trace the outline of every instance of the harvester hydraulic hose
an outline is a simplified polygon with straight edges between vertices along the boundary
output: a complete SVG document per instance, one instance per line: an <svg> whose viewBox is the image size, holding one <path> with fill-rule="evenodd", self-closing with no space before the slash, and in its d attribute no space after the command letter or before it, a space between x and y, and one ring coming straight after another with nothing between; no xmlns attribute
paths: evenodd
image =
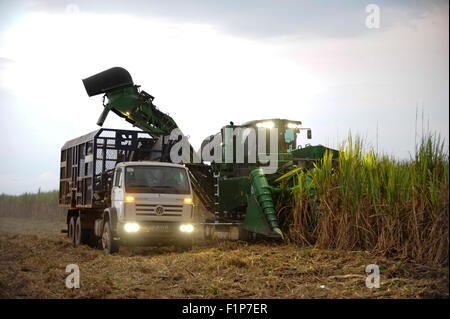
<svg viewBox="0 0 450 319"><path fill-rule="evenodd" d="M251 184L255 192L256 198L264 213L267 221L271 227L272 231L278 234L282 237L284 237L279 227L273 202L271 189L273 188L269 185L266 177L262 169L263 168L255 168L250 174Z"/></svg>

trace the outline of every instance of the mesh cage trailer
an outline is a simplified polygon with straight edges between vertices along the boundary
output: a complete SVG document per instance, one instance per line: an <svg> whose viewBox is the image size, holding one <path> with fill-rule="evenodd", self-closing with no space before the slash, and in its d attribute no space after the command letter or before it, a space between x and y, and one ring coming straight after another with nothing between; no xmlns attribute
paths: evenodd
<svg viewBox="0 0 450 319"><path fill-rule="evenodd" d="M88 208L102 208L109 204L112 177L116 163L126 161L148 160L165 162L169 159L168 134L157 134L141 131L102 128L65 143L61 150L59 198L59 205L73 209Z"/></svg>

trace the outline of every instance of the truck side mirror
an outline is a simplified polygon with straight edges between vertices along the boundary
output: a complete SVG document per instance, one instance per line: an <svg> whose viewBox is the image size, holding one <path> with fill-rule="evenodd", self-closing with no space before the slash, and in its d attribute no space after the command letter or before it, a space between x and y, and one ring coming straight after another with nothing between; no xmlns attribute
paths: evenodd
<svg viewBox="0 0 450 319"><path fill-rule="evenodd" d="M308 129L307 132L307 139L311 139L312 137L312 133L311 129Z"/></svg>

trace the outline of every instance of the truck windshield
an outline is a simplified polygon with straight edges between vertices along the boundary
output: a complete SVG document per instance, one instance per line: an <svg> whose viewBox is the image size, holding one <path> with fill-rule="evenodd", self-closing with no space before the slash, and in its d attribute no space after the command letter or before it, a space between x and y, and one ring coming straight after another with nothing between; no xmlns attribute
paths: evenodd
<svg viewBox="0 0 450 319"><path fill-rule="evenodd" d="M125 182L126 192L135 193L152 193L175 194L190 194L190 189L186 170L182 168L159 166L130 166L125 168Z"/></svg>

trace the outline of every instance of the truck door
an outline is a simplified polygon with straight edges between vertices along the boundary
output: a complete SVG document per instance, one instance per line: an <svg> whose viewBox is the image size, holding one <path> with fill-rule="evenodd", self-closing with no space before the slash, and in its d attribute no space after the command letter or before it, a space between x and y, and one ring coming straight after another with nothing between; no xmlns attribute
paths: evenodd
<svg viewBox="0 0 450 319"><path fill-rule="evenodd" d="M114 184L113 184L111 197L112 207L116 208L117 212L121 215L121 211L123 208L124 193L123 186L124 185L123 180L122 168L118 168L116 171L114 178Z"/></svg>

